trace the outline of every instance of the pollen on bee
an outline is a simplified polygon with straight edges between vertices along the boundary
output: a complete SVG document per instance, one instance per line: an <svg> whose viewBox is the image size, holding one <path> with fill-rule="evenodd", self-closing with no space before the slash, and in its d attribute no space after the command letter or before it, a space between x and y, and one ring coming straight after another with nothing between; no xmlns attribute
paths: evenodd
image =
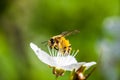
<svg viewBox="0 0 120 80"><path fill-rule="evenodd" d="M49 39L48 42L48 47L49 45L52 50L53 48L60 52L61 53L66 55L70 54L71 50L72 50L71 45L69 41L69 40L66 39L65 36L69 36L70 34L78 32L78 30L74 30L72 31L71 31L67 32L69 31L63 32L61 34L51 37L50 41Z"/></svg>

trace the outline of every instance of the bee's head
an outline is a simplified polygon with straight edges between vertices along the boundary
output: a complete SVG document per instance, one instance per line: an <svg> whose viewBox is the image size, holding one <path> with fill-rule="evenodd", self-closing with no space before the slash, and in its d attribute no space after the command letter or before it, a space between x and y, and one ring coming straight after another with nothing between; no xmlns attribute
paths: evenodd
<svg viewBox="0 0 120 80"><path fill-rule="evenodd" d="M50 41L51 44L54 44L55 42L53 38L51 38Z"/></svg>

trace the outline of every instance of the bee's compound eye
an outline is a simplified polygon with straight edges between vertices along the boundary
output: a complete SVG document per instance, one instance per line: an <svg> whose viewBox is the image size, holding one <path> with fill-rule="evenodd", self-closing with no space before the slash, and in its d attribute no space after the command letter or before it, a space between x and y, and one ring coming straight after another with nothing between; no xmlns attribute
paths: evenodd
<svg viewBox="0 0 120 80"><path fill-rule="evenodd" d="M50 39L51 43L54 44L54 39Z"/></svg>

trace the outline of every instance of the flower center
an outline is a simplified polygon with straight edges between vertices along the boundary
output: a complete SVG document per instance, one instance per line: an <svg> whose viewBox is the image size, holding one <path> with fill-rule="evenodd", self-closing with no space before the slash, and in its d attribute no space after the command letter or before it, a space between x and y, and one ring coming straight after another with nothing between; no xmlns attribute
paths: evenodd
<svg viewBox="0 0 120 80"><path fill-rule="evenodd" d="M50 56L56 57L60 57L71 56L75 57L79 51L80 50L74 51L70 54L71 53L64 54L62 53L58 50L54 49L53 47L51 50L49 46L48 45L48 49Z"/></svg>

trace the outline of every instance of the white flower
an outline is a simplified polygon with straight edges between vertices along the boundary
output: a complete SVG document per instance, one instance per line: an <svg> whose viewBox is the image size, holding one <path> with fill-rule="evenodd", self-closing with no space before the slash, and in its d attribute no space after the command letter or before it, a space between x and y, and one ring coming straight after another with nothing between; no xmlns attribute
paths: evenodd
<svg viewBox="0 0 120 80"><path fill-rule="evenodd" d="M31 43L30 42L30 46L33 50L39 59L44 63L52 67L59 68L65 70L72 71L74 68L76 70L82 66L85 66L86 68L87 69L93 65L97 64L95 63L97 62L88 62L90 63L82 62L77 62L77 59L76 61L75 57L78 52L79 51L74 52L71 54L65 55L60 53L54 49L50 50L52 49L49 49L49 46L48 49L50 54L48 54L44 51L37 47L35 44Z"/></svg>

